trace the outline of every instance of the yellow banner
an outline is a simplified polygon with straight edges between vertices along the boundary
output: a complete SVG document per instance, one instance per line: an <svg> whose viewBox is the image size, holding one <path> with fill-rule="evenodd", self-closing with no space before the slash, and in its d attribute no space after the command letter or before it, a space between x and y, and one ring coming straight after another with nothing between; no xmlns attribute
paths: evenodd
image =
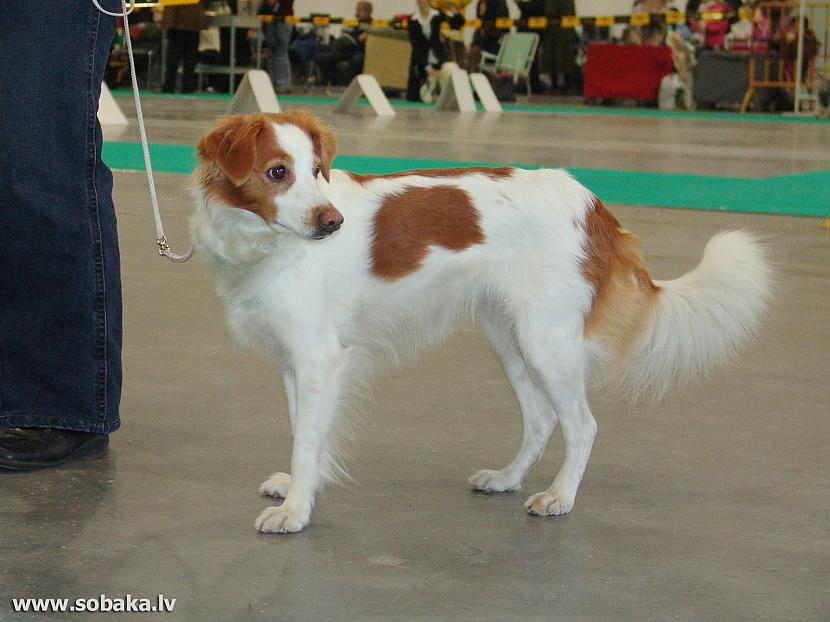
<svg viewBox="0 0 830 622"><path fill-rule="evenodd" d="M596 26L601 27L605 27L614 25L615 21L613 16L599 16L594 18L594 22Z"/></svg>
<svg viewBox="0 0 830 622"><path fill-rule="evenodd" d="M575 28L580 25L580 18L577 16L561 16L560 26L563 28Z"/></svg>
<svg viewBox="0 0 830 622"><path fill-rule="evenodd" d="M356 27L359 23L359 21L355 18L343 18L342 23L343 26Z"/></svg>
<svg viewBox="0 0 830 622"><path fill-rule="evenodd" d="M481 20L479 19L470 19L465 21L465 27L474 28L480 28L482 24Z"/></svg>
<svg viewBox="0 0 830 622"><path fill-rule="evenodd" d="M159 0L158 4L165 6L179 5L183 5L198 4L199 0Z"/></svg>
<svg viewBox="0 0 830 622"><path fill-rule="evenodd" d="M294 24L298 24L302 22L302 19L298 16L287 16L285 17L284 18L284 22L287 23Z"/></svg>
<svg viewBox="0 0 830 622"><path fill-rule="evenodd" d="M385 26L389 26L391 20L387 19L373 19L372 21L372 25L375 26L379 26L383 27Z"/></svg>
<svg viewBox="0 0 830 622"><path fill-rule="evenodd" d="M743 6L739 8L738 13L739 19L752 19L753 11L750 7L743 7Z"/></svg>
<svg viewBox="0 0 830 622"><path fill-rule="evenodd" d="M512 28L514 24L514 20L510 18L496 18L495 23L495 27L498 29L507 29Z"/></svg>
<svg viewBox="0 0 830 622"><path fill-rule="evenodd" d="M724 18L724 13L720 11L704 11L702 14L703 21L722 21Z"/></svg>
<svg viewBox="0 0 830 622"><path fill-rule="evenodd" d="M650 21L650 15L647 13L635 13L629 16L629 22L631 25L638 26L648 25Z"/></svg>
<svg viewBox="0 0 830 622"><path fill-rule="evenodd" d="M528 28L533 29L541 29L546 27L548 23L547 17L535 16L537 17L528 17Z"/></svg>
<svg viewBox="0 0 830 622"><path fill-rule="evenodd" d="M665 19L667 24L680 24L685 22L686 16L685 12L674 11L670 11L665 15Z"/></svg>
<svg viewBox="0 0 830 622"><path fill-rule="evenodd" d="M312 19L312 23L316 26L322 26L329 25L331 22L330 16L314 16Z"/></svg>

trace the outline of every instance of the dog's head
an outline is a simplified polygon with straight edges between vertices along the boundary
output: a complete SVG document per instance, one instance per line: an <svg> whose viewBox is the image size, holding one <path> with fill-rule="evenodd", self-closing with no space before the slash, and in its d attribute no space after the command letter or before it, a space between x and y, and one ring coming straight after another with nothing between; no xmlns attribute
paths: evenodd
<svg viewBox="0 0 830 622"><path fill-rule="evenodd" d="M318 183L321 175L328 183L331 165L336 149L336 141L333 133L309 113L301 110L294 110L283 113L227 116L220 119L212 131L198 142L198 155L202 163L197 175L199 184L207 195L217 200L225 207L242 209L257 215L269 226L281 231L289 231L306 238L321 239L338 230L343 222L343 217L324 196Z"/></svg>

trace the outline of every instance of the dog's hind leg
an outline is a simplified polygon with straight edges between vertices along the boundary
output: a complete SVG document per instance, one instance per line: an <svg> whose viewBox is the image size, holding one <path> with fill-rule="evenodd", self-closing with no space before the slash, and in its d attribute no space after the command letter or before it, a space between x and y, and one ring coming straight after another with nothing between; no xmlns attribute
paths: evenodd
<svg viewBox="0 0 830 622"><path fill-rule="evenodd" d="M518 346L512 322L500 315L500 310L493 310L479 320L486 337L499 359L503 370L517 397L522 414L523 426L523 436L520 449L510 464L499 470L480 470L470 477L469 482L478 490L486 492L506 492L519 490L523 479L530 468L541 459L550 436L556 424L556 416L550 401L532 376Z"/></svg>
<svg viewBox="0 0 830 622"><path fill-rule="evenodd" d="M565 460L552 485L546 490L531 496L524 505L530 513L541 515L559 515L567 513L573 508L576 494L587 464L596 434L596 423L588 406L586 395L585 347L583 342L581 321L556 323L543 316L529 317L523 319L517 330L521 351L529 367L539 378L557 414L565 443Z"/></svg>

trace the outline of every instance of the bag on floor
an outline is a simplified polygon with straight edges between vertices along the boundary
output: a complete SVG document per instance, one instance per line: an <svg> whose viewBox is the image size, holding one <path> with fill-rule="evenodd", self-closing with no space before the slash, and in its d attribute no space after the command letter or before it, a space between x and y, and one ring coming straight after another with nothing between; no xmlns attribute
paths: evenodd
<svg viewBox="0 0 830 622"><path fill-rule="evenodd" d="M491 85L497 99L501 102L516 102L513 77L511 73L506 71L495 73L485 71L484 73Z"/></svg>

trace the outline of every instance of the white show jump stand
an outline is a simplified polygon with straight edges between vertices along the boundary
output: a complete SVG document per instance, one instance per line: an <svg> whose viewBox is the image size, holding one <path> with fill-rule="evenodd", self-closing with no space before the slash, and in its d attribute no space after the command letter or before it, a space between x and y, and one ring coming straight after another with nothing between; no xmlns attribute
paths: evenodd
<svg viewBox="0 0 830 622"><path fill-rule="evenodd" d="M486 112L502 112L502 107L496 96L488 79L483 73L471 73L469 78L473 88L484 108Z"/></svg>
<svg viewBox="0 0 830 622"><path fill-rule="evenodd" d="M128 126L128 120L119 107L106 84L102 82L97 115L101 126Z"/></svg>
<svg viewBox="0 0 830 622"><path fill-rule="evenodd" d="M450 79L444 84L442 84L441 92L435 106L435 110L444 111L454 110L462 112L476 112L476 107L474 98L470 83L470 79L466 71L459 69L452 69L450 73Z"/></svg>
<svg viewBox="0 0 830 622"><path fill-rule="evenodd" d="M281 111L269 74L265 70L253 69L246 72L236 92L227 109L227 114L246 114L256 112L277 113Z"/></svg>
<svg viewBox="0 0 830 622"><path fill-rule="evenodd" d="M375 77L369 74L360 74L354 78L349 86L337 102L334 109L334 113L347 113L352 112L361 96L365 96L375 113L381 116L395 116L395 112L382 90Z"/></svg>

